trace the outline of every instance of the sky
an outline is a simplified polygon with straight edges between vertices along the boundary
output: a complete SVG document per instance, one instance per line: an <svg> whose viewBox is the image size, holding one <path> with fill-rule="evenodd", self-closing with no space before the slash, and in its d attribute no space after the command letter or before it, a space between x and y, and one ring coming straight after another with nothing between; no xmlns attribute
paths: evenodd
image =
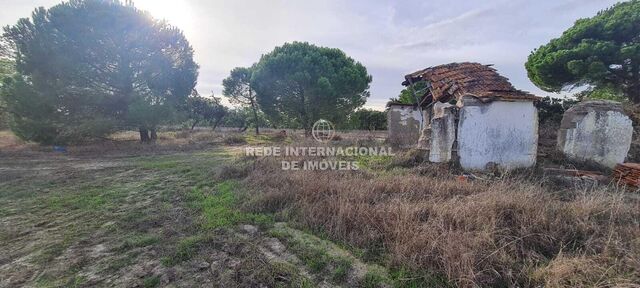
<svg viewBox="0 0 640 288"><path fill-rule="evenodd" d="M590 17L619 1L615 0L414 0L399 1L387 0L328 0L324 1L262 0L133 0L136 6L182 29L195 50L195 57L201 68L197 88L200 94L222 96L222 81L234 67L249 66L259 60L260 56L287 42L304 41L320 46L338 48L365 66L373 77L370 90L371 95L364 107L382 110L389 98L398 96L405 75L427 67L454 62L468 61L494 65L500 74L509 78L516 88L528 91L540 96L563 96L542 91L528 80L524 64L532 50L558 37L579 18ZM19 18L28 17L36 6L51 7L61 0L2 0L0 22L2 26L14 24Z"/></svg>

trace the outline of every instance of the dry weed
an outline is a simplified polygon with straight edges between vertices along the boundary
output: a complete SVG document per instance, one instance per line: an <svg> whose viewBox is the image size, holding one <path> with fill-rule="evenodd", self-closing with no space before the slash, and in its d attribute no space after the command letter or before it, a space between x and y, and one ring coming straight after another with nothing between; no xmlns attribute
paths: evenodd
<svg viewBox="0 0 640 288"><path fill-rule="evenodd" d="M256 163L247 180L256 193L250 208L271 213L287 211L290 219L310 229L321 232L333 239L365 250L371 258L385 259L390 266L409 268L418 273L426 271L443 276L459 286L513 286L528 287L542 285L557 287L595 286L639 282L640 244L640 205L612 187L586 191L573 191L569 200L523 174L509 175L490 181L460 182L454 176L441 171L448 167L424 164L405 173L370 174L363 172L325 171L281 171L277 160L263 159ZM578 260L583 261L574 269L565 268Z"/></svg>

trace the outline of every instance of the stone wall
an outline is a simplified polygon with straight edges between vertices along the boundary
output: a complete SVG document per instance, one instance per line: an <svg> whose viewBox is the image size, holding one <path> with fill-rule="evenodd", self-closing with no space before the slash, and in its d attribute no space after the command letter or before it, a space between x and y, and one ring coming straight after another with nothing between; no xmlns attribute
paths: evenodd
<svg viewBox="0 0 640 288"><path fill-rule="evenodd" d="M538 112L532 101L510 102L498 100L487 103L482 103L476 97L466 96L462 98L458 128L458 154L461 166L465 169L480 170L496 165L505 169L511 169L523 167L530 167L535 165L537 156L538 128Z"/></svg>
<svg viewBox="0 0 640 288"><path fill-rule="evenodd" d="M632 139L633 130L632 121L624 114L621 103L601 100L599 101L587 101L579 103L565 112L558 135L558 148L567 156L574 159L593 161L602 165L613 168L617 163L623 163L629 151Z"/></svg>
<svg viewBox="0 0 640 288"><path fill-rule="evenodd" d="M391 105L388 111L388 131L389 143L395 147L406 148L412 148L416 147L419 139L422 119L421 112L417 107L406 105Z"/></svg>

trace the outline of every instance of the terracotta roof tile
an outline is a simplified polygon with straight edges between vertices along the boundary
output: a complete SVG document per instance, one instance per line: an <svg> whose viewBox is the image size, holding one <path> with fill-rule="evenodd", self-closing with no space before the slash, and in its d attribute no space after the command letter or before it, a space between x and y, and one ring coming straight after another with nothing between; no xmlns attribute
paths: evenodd
<svg viewBox="0 0 640 288"><path fill-rule="evenodd" d="M507 78L502 76L491 66L478 63L465 62L463 63L454 63L427 68L405 76L407 80L402 85L408 85L410 79L413 83L423 80L429 82L431 87L430 91L426 93L425 98L431 96L433 100L440 100L447 101L453 98L458 98L465 95L472 95L481 98L499 98L515 100L535 100L540 98L525 91L518 90L511 84Z"/></svg>

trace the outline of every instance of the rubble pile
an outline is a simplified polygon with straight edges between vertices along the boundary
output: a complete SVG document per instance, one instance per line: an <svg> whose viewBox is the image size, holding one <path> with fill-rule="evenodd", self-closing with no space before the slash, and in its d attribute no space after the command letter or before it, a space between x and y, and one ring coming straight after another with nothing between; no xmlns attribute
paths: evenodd
<svg viewBox="0 0 640 288"><path fill-rule="evenodd" d="M568 188L587 189L593 188L603 184L609 184L610 178L597 171L588 171L572 169L554 168L544 168L544 174L557 184L560 184Z"/></svg>
<svg viewBox="0 0 640 288"><path fill-rule="evenodd" d="M636 163L625 163L619 164L615 167L613 174L614 178L621 183L637 188L640 187L640 164Z"/></svg>

